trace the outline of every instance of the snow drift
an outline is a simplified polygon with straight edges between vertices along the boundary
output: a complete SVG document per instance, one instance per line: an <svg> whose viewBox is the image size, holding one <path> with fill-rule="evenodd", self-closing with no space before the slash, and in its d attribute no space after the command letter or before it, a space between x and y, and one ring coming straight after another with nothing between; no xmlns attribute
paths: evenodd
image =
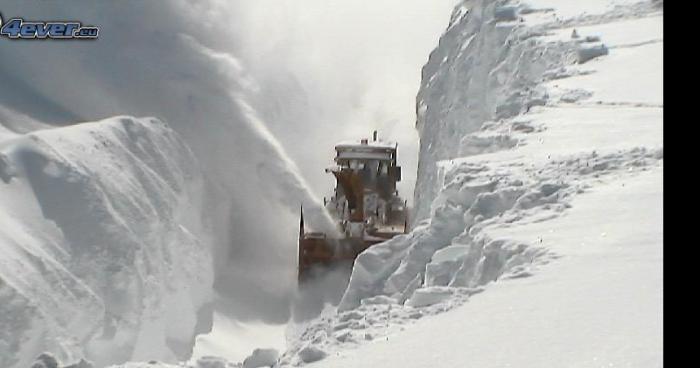
<svg viewBox="0 0 700 368"><path fill-rule="evenodd" d="M0 245L3 256L0 271L1 326L0 365L7 367L27 367L40 351L52 351L64 362L86 357L101 365L115 361L161 356L173 358L187 356L194 334L198 309L211 298L212 271L210 241L201 218L203 181L193 154L176 133L160 120L118 117L102 121L14 136L0 143L0 223Z"/></svg>
<svg viewBox="0 0 700 368"><path fill-rule="evenodd" d="M494 222L540 221L566 209L571 196L583 191L585 178L651 164L664 154L654 149L629 147L624 150L604 155L576 152L576 146L547 151L546 155L530 155L524 163L517 154L497 156L488 154L524 146L531 135L541 133L545 128L537 124L537 107L550 105L561 100L576 101L591 95L589 91L557 88L547 83L581 71L571 66L584 63L605 53L587 54L583 61L580 53L601 39L590 36L583 38L546 37L555 30L559 30L565 21L546 22L553 8L526 4L507 5L492 1L472 1L457 5L447 29L423 70L423 82L417 98L417 128L421 137L421 149L415 197L417 224L411 233L379 245L360 255L356 261L350 284L338 309L347 310L359 306L362 299L379 294L394 296L400 301L407 300L419 286L475 287L493 281L505 273L520 270L522 266L540 262L547 250L502 239L493 239L480 230ZM609 17L638 17L656 10L651 3L616 9ZM530 24L518 19L530 19Z"/></svg>
<svg viewBox="0 0 700 368"><path fill-rule="evenodd" d="M279 358L279 364L344 364L334 358L340 346L385 346L383 337L398 333L417 320L455 308L496 280L512 279L532 281L542 265L570 256L577 271L591 270L590 263L576 264L571 246L556 247L541 236L548 223L575 211L577 195L620 179L635 180L645 171L656 171L650 182L656 185L662 160L662 100L656 68L661 65L658 6L629 0L576 3L553 0L533 0L530 4L477 0L458 3L443 38L425 67L416 106L421 146L415 201L418 213L413 231L364 252L358 259L339 311L310 322ZM127 239L153 238L160 228L166 240L190 234L193 240L184 242L204 260L212 249L217 273L199 275L202 286L216 276L220 291L254 290L240 299L271 320L284 319L289 311L274 307L285 296L293 249L280 247L296 233L298 203L315 203L293 166L247 100L258 87L230 51L214 40L201 38L196 18L198 5L182 1L166 8L135 2L127 15L121 7L108 8L109 19L88 9L69 13L98 20L103 27L122 27L131 33L144 23L157 40L132 36L130 43L112 34L109 44L123 44L122 53L115 53L107 43L95 43L89 52L77 45L49 51L58 57L64 76L42 68L36 50L3 43L3 72L25 59L27 68L0 75L13 92L2 89L0 184L13 190L1 193L3 206L12 216L0 215L12 231L5 231L16 272L3 276L2 304L12 312L4 323L25 334L0 338L2 352L21 351L7 360L12 365L45 349L56 351L69 361L92 352L109 361L160 358L168 360L191 335L193 318L186 318L156 338L155 355L134 349L129 341L117 346L103 343L124 336L146 339L179 303L162 304L164 316L148 323L147 312L122 301L151 299L133 291L142 279L122 274L98 257L86 257L119 290L115 298L94 280L82 279L69 251L93 251L83 233L57 231L91 219L51 221L67 204L57 201L93 192L90 181L68 173L117 166L136 190L166 185L135 174L117 160L88 160L74 169L62 159L92 140L83 138L58 145L83 126L16 135L53 125L124 113L162 117L182 138L177 152L193 151L177 160L178 172L193 172L188 162L201 161L203 182L192 181L148 199L165 203L154 208L194 208L194 220L182 220L173 209L155 217L182 226L146 226L153 221L126 221L141 212L109 202L131 197L98 182L109 201L88 196L111 226L97 233L119 247L109 250L160 277L168 273L144 260L167 264L186 261L135 252L138 242L115 237L111 229L127 224L136 228ZM609 283L625 291L642 276L653 279L640 301L647 303L657 289L656 258L648 259L648 252L638 255L653 268L610 283L600 276L590 285L585 277L562 276L557 290L605 289ZM523 300L501 297L495 305L482 306L441 323L461 331L464 320L485 324L468 341L479 347L479 332L489 331L489 320L470 318L484 311L503 310ZM637 314L632 321L651 337L632 346L656 359L658 315ZM182 294L146 283L147 289L187 301L178 314L189 317L206 297ZM158 131L156 121L123 118L100 123L96 130L128 131L127 124ZM412 354L388 355L391 360L435 363L429 351L397 348ZM212 11L211 31L225 36L226 12ZM24 148L34 137L51 137L51 151ZM233 366L221 358L203 357L192 363L199 367ZM212 219L211 246L194 229ZM94 94L60 93L70 83L77 83ZM507 332L491 338L492 346L509 346ZM39 263L26 255L51 246ZM525 304L524 314L546 309L544 304ZM39 297L56 285L71 292ZM55 321L45 317L51 303L60 310ZM571 244L572 232L550 237ZM494 365L498 354L476 355ZM588 247L599 256L611 251L605 247ZM564 319L588 321L591 316L584 313ZM588 344L577 344L571 351L587 353ZM78 310L85 316L81 322L66 310ZM439 348L455 352L454 340ZM531 229L525 238L509 231ZM187 289L193 280L173 279ZM201 183L206 190L201 203L197 199ZM263 264L270 274L252 273ZM152 366L146 363L126 363L123 367ZM84 208L66 207L78 214L88 213ZM430 341L437 341L443 331L432 332ZM601 227L599 209L592 224ZM512 315L508 323L515 326L520 315ZM590 332L585 342L595 341L596 331ZM28 222L40 230L22 230ZM139 149L125 144L124 153ZM143 159L146 166L162 161ZM614 198L616 188L602 198ZM31 209L16 203L36 203ZM192 194L183 195L183 188L192 188ZM543 300L559 297L544 293ZM42 101L38 106L21 102ZM37 284L41 292L26 287ZM426 342L417 334L420 347Z"/></svg>
<svg viewBox="0 0 700 368"><path fill-rule="evenodd" d="M299 331L276 363L280 366L321 365L331 367L469 365L492 367L515 365L531 367L570 365L659 365L662 360L661 252L662 248L661 205L663 167L662 18L658 2L616 1L573 2L553 0L534 0L529 3L479 0L461 2L455 9L448 28L423 71L423 84L417 100L418 127L421 137L421 155L415 196L419 214L412 232L365 250L356 260L349 285L336 312L330 308ZM202 359L193 366L207 367L212 360Z"/></svg>
<svg viewBox="0 0 700 368"><path fill-rule="evenodd" d="M459 4L453 12L449 26L440 40L440 46L432 52L427 64L423 67L421 86L416 101L417 117L416 127L420 137L419 169L415 193L416 212L415 219L419 221L430 216L432 203L442 183L438 176L437 161L479 153L511 147L515 142L502 141L495 135L481 137L469 134L479 131L485 122L513 117L533 106L543 105L547 98L546 91L537 85L544 73L564 64L571 56L572 45L566 43L541 45L534 39L542 30L525 27L514 19L522 7L516 6L507 6L495 1L478 1Z"/></svg>
<svg viewBox="0 0 700 368"><path fill-rule="evenodd" d="M529 198L528 207L554 202L565 193L560 186L534 182L530 186L503 173L491 172L486 166L468 164L451 167L439 164L442 160L508 149L518 144L517 135L509 134L514 126L497 122L510 118L546 102L548 93L539 84L545 72L565 65L574 50L570 44L558 43L543 45L531 38L539 34L537 29L522 26L516 20L521 7L504 5L491 1L478 1L458 5L454 11L447 29L423 70L422 84L417 99L417 127L421 139L418 176L415 192L415 228L409 235L391 240L358 257L350 285L339 308L344 310L358 306L362 298L377 293L400 295L400 300L406 300L417 287L423 285L476 286L495 279L506 270L524 262L531 262L542 251L526 250L526 246L485 238L476 234L477 224L523 205L524 198ZM535 130L526 122L520 122L521 130ZM491 129L480 130L489 120Z"/></svg>
<svg viewBox="0 0 700 368"><path fill-rule="evenodd" d="M432 47L436 33L423 32L428 27L441 27L443 12L431 3L431 16L420 14L420 28L409 18L398 19L404 32L382 33L386 14L398 6L425 9L424 2L416 1L411 5L399 0L361 3L314 1L300 7L293 1L270 2L170 1L166 4L137 1L95 4L87 0L34 3L18 0L3 1L2 16L30 19L76 19L101 27L100 39L90 42L2 42L0 48L4 57L0 63L0 140L32 131L121 115L155 116L177 132L202 167L204 195L200 217L211 225L211 239L199 239L213 250L215 289L234 306L231 312L242 319L262 319L264 323L282 323L289 318L289 303L295 284L295 262L299 204L304 204L307 224L321 230L330 223L285 150L295 159L304 159L304 169L318 187L326 189L333 180L322 171L329 158L317 152L330 152L336 139L352 138L380 127L380 134L394 135L403 142L415 143L415 132L395 129L398 120L410 125L411 107L403 102L413 99L418 64L423 62L424 52L417 44ZM363 30L335 21L348 15L364 19ZM347 47L348 42L337 42L341 37L363 47ZM394 64L388 72L382 59ZM449 0L442 1L442 7L450 7ZM411 177L403 183L412 187Z"/></svg>
<svg viewBox="0 0 700 368"><path fill-rule="evenodd" d="M662 359L661 259L662 233L659 208L663 173L662 15L658 3L629 1L575 3L555 0L535 0L528 2L462 1L455 9L448 28L423 71L423 83L416 102L421 148L415 198L418 214L413 231L368 249L356 259L349 284L337 312L312 322L280 359L280 367L306 364L303 351L323 352L323 367L382 366L555 366L562 361L581 366L618 365L659 365Z"/></svg>
<svg viewBox="0 0 700 368"><path fill-rule="evenodd" d="M289 240L297 232L299 205L305 203L310 223L317 202L278 142L267 129L247 100L259 87L232 52L236 45L235 35L227 31L229 8L221 4L207 3L210 31L219 38L208 37L200 30L200 5L185 1L172 2L168 5L135 2L89 6L87 2L72 2L70 7L59 3L30 6L23 2L10 2L3 9L4 14L21 14L26 17L75 18L85 19L100 25L103 30L100 39L89 43L49 43L22 45L15 43L2 43L3 54L9 55L0 65L1 75L6 86L0 93L10 123L25 115L36 121L59 125L123 114L158 117L178 132L200 162L207 187L207 210L203 215L212 218L217 276L226 280L217 284L229 292L238 285L252 283L272 298L284 298L290 287L289 275L294 273L293 257L295 250ZM245 267L262 264L270 271L263 279L249 276L251 272ZM51 55L54 61L49 69L42 63L30 62ZM329 220L318 211L316 227L327 225ZM285 311L274 311L267 318L284 319ZM223 273L237 268L234 275ZM19 63L25 66L20 69L12 68Z"/></svg>
<svg viewBox="0 0 700 368"><path fill-rule="evenodd" d="M295 285L295 256L299 206L304 203L307 222L319 230L332 223L276 139L272 136L247 100L258 87L231 52L237 44L228 30L228 8L216 3L206 4L210 17L208 32L218 37L206 37L200 29L201 4L180 1L163 4L133 2L95 6L89 1L41 4L11 1L3 5L3 16L15 15L33 19L79 19L100 25L102 33L96 42L1 43L0 48L7 57L0 61L0 119L0 145L14 153L20 141L29 143L38 138L51 137L50 150L8 154L2 161L2 196L13 203L3 207L3 231L16 240L2 245L23 249L34 243L57 249L57 266L65 280L72 279L85 296L82 318L59 321L55 334L67 339L68 348L22 342L21 347L34 357L44 349L61 355L63 349L77 356L94 331L114 325L111 308L124 310L120 323L132 326L130 338L116 332L115 338L131 340L117 353L94 342L91 358L104 353L104 363L149 358L170 360L187 356L197 307L212 294L212 284L224 297L235 295L241 316L279 323L288 320L290 295ZM179 290L182 301L159 300L163 315L179 315L182 323L167 323L168 349L153 348L145 343L141 352L130 348L150 339L166 345L156 328L139 319L144 307L134 293L146 293L135 279L134 267L159 268L173 263L171 273L181 272L194 280L187 285L199 291L188 300L181 286L169 285L164 273L144 281L149 287ZM50 312L29 308L24 305L42 305L45 298L54 300L58 310L72 310L76 303L48 288L29 294L15 283L3 297L4 315L23 326ZM15 278L23 279L26 287L51 284L49 275L24 271L42 267L42 261L13 256ZM132 119L124 123L124 134L112 137L108 131L124 119L77 127L59 127L123 114L155 117L171 128L148 128L151 122ZM200 187L197 197L179 197L162 188L176 181L180 172ZM133 305L109 307L99 291L114 283ZM192 264L209 263L215 272L203 268L191 274L176 260L167 259L172 254L192 254ZM44 230L41 240L23 242L16 237L37 238L26 225L53 223L62 230ZM18 338L8 337L11 342L0 355L8 362L15 362ZM88 272L116 275L93 285L83 278ZM99 243L105 257L114 252L110 262L93 260L93 243ZM109 170L99 190L85 189L97 183L90 176ZM17 213L17 208L31 208L31 203L42 210L26 218ZM80 166L64 175L63 157L69 157ZM26 204L10 193L24 181ZM45 172L55 172L56 180L43 172L43 156L52 163ZM142 218L158 214L168 227ZM94 142L89 129L108 136ZM161 149L159 135L174 140ZM184 251L187 244L205 249L197 252ZM208 225L206 232L194 230L200 222ZM187 212L187 219L176 218L174 212ZM129 132L142 129L152 133L140 135ZM162 258L149 258L150 251L162 254ZM129 159L145 165L132 167ZM175 188L185 192L189 183ZM77 200L94 192L89 200ZM166 294L152 295L154 301ZM145 190L131 190L140 184Z"/></svg>

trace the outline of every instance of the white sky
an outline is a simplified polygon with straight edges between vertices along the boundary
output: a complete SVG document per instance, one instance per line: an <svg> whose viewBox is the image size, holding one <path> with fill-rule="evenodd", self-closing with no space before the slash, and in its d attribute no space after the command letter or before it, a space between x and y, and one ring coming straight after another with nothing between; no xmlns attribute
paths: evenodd
<svg viewBox="0 0 700 368"><path fill-rule="evenodd" d="M298 116L302 121L282 121L267 117L269 125L295 160L314 191L320 196L330 192L334 181L321 170L331 162L333 145L336 141L369 136L377 128L380 136L399 142L399 159L404 168L404 181L399 188L403 196L411 201L417 161L418 139L415 129L415 99L420 83L421 69L448 23L455 0L390 0L374 1L306 0L263 0L253 3L239 0L232 15L239 23L234 26L241 37L238 51L261 84L279 82L267 79L267 75L292 75L306 92L308 106ZM281 102L295 103L293 96ZM275 92L279 97L280 87ZM292 109L300 106L287 106Z"/></svg>

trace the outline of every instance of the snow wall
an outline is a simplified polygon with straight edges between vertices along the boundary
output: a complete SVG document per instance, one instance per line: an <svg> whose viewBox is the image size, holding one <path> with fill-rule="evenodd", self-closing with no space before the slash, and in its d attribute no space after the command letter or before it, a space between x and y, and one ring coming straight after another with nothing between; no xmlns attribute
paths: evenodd
<svg viewBox="0 0 700 368"><path fill-rule="evenodd" d="M3 1L2 18L47 19L76 19L101 27L100 39L88 42L0 42L0 148L5 155L0 168L7 181L1 184L3 222L0 231L3 238L1 302L7 306L0 342L0 366L19 367L46 349L65 362L84 355L99 363L157 359L170 361L187 356L194 331L212 322L206 318L212 283L216 291L229 298L237 317L282 324L290 316L289 303L296 278L294 264L299 205L304 203L306 223L321 231L329 223L289 157L299 161L316 189L328 190L334 180L321 169L330 161L333 143L379 129L381 136L399 140L406 171L415 166L415 132L409 128L414 116L408 107L415 95L419 68L443 26L453 0L425 4L421 1L345 2L313 1L300 8L295 0L248 2L188 1L99 3L83 0L34 4L19 0ZM79 173L86 187L67 197L58 189L34 193L32 183L41 181L45 165ZM116 222L133 238L144 238L124 246L116 233L88 239L68 235L86 230L81 225L95 210L95 219L86 222L100 228L103 213L107 223ZM58 270L33 271L32 256L61 270L61 278L77 284L66 293L80 296L54 296L46 281ZM166 315L148 322L144 310L158 301L174 315L182 315L183 323L163 335L157 330L174 319ZM152 204L173 209L150 220L114 204L121 201ZM179 248L168 241L154 243L153 239L176 239L186 233L193 238L186 258L165 259ZM81 157L82 146L107 145L115 156L103 162ZM105 286L112 283L100 268L122 275L125 290L120 298L109 297ZM143 147L153 146L154 151L138 152L125 140L126 124L150 133L137 135ZM409 17L397 17L393 33L384 32L386 15L399 7L422 21L418 25ZM168 179L168 170L192 174L179 177L179 186L162 193L150 187ZM105 263L90 263L95 248L107 251L123 247L129 250ZM147 188L126 194L106 178L123 172L131 188ZM60 311L78 310L84 318L72 320L41 306L49 297ZM161 147L147 141L160 135L161 123L173 129L171 142ZM38 159L28 162L13 152L35 145ZM188 266L198 278L171 277L175 271ZM163 251L146 257L140 250L159 243ZM62 214L42 212L46 203L57 202ZM55 244L50 253L40 252L29 244ZM157 272L143 264L167 264L172 270ZM63 223L59 218L74 211L84 217ZM414 183L408 174L401 193L406 197ZM362 19L362 27L343 22L350 16ZM117 159L136 157L140 163L126 165ZM192 322L197 309L203 326L196 327ZM104 192L104 198L87 198L91 192ZM88 267L97 274L81 273L76 267ZM61 174L55 180L71 181L74 176ZM189 150L174 160L172 150ZM11 199L15 191L23 192L23 200ZM90 122L70 131L61 127ZM207 258L216 265L214 272L206 267ZM154 343L137 349L137 345L148 339ZM104 182L91 182L90 175L100 176ZM99 247L81 247L82 243L99 243ZM179 290L201 290L189 296ZM135 289L150 291L147 298ZM17 333L32 325L32 332Z"/></svg>
<svg viewBox="0 0 700 368"><path fill-rule="evenodd" d="M431 215L431 205L443 183L439 177L437 162L500 149L509 143L491 139L478 142L465 137L479 130L485 122L513 117L536 105L543 105L546 101L546 92L537 86L545 72L563 63L571 46L543 45L531 37L542 35L535 30L517 23L517 13L529 8L502 1L471 1L462 3L455 8L448 28L441 38L439 45L431 54L428 63L423 67L421 85L416 102L417 120L416 125L420 138L420 148L418 174L414 198L416 205L415 222L425 219Z"/></svg>
<svg viewBox="0 0 700 368"><path fill-rule="evenodd" d="M576 89L565 96L553 96L545 84L564 78L585 73L585 63L591 59L588 50L601 50L605 48L600 39L542 38L571 21L555 17L546 1L530 2L476 0L462 2L455 7L449 25L422 71L421 87L416 99L417 127L420 137L420 152L414 200L416 213L412 231L375 246L362 253L355 262L349 285L339 306L340 311L352 310L376 296L390 297L405 305L424 304L421 300L442 287L477 288L508 273L516 276L530 265L539 263L556 256L535 245L519 243L508 239L493 239L480 230L498 221L508 223L556 214L568 208L568 199L582 189L574 175L584 177L630 166L627 161L652 162L664 156L662 150L634 149L626 153L603 155L587 152L576 158L527 159L527 163L499 158L501 167L487 158L470 160L463 158L508 150L521 144L521 136L546 129L531 120L526 113L547 105L551 101L574 101L587 95ZM577 22L586 24L631 14L642 14L658 11L660 4L652 2L633 2L628 7L612 7L608 14L581 15ZM607 54L599 51L593 58ZM557 164L568 170L557 169Z"/></svg>
<svg viewBox="0 0 700 368"><path fill-rule="evenodd" d="M356 308L363 299L379 295L393 296L402 303L411 297L416 289L434 286L477 287L494 280L508 270L533 261L544 252L525 245L484 236L479 230L491 218L498 217L510 210L520 211L555 201L567 193L560 186L537 182L525 183L479 165L449 163L461 157L497 151L515 146L518 141L503 132L535 128L525 123L519 128L507 120L527 111L533 106L544 105L548 98L546 90L538 85L555 71L575 61L576 47L572 42L544 43L533 38L546 30L520 24L517 14L547 11L505 1L477 0L462 2L455 7L447 28L422 71L422 81L416 102L417 120L416 125L421 139L417 181L414 196L415 210L413 231L378 245L360 255L356 261L350 283L339 307L341 311ZM493 128L508 125L507 129Z"/></svg>
<svg viewBox="0 0 700 368"><path fill-rule="evenodd" d="M563 310L558 302L548 309L560 292L538 297L540 306L534 309L528 304L535 285L549 292L555 278L564 290L573 289L585 300L595 300L588 283L594 273L604 285L610 274L589 265L607 262L629 266L627 260L615 257L627 238L623 229L613 241L606 229L632 227L644 216L658 216L659 196L646 203L648 196L627 188L632 181L645 183L641 171L657 170L653 177L654 193L660 193L663 161L662 36L663 2L626 0L577 2L544 0L516 1L473 1L462 1L454 10L449 25L423 71L423 79L416 103L421 146L415 201L419 214L410 233L373 246L356 258L350 282L336 313L316 319L281 356L280 366L296 366L324 359L324 366L368 365L397 360L386 351L411 351L399 365L434 365L436 354L429 348L426 354L414 353L425 346L425 332L431 329L448 356L464 340L445 333L444 326L455 326L455 331L475 321L490 333L493 325L489 312L497 303L496 319L506 314L520 321L526 336L532 330L528 310L537 310L547 325L551 314L562 320L582 321L578 301ZM623 335L624 354L608 359L621 361L658 359L660 315L637 313L632 326L651 319L645 331L614 327L604 335ZM502 298L484 297L447 317L421 321L412 326L410 321L450 310L495 281L531 277L550 262L559 264L546 278L501 286ZM660 310L661 242L657 242L646 271L658 288L646 288L645 307L657 314ZM623 193L648 208L644 215L622 205L613 207L628 214L618 224L616 215L608 215L609 204L592 196L609 188L614 197ZM509 320L487 345L498 345L517 323ZM575 344L582 357L599 350L599 346ZM563 328L543 340L564 341L569 329ZM474 357L472 352L454 354L456 366ZM627 250L637 259L643 252L635 239ZM631 275L620 289L631 290L640 282ZM628 344L653 342L632 355ZM662 239L660 226L652 226L653 239ZM582 260L583 270L573 271L572 259ZM500 365L486 353L483 365ZM620 314L607 303L603 314ZM619 302L622 311L638 301ZM596 286L599 296L615 294ZM513 315L513 305L529 305ZM594 253L602 260L591 263L589 256ZM525 354L511 354L518 363ZM605 244L593 250L589 242ZM592 192L587 201L578 194ZM541 350L533 365L540 366Z"/></svg>
<svg viewBox="0 0 700 368"><path fill-rule="evenodd" d="M131 360L174 360L187 358L196 328L197 313L212 296L212 285L223 295L235 294L243 309L256 309L253 317L280 323L289 317L289 300L296 281L296 241L300 205L304 203L306 224L325 231L331 223L282 148L245 99L257 88L232 54L212 51L227 37L227 12L216 13L217 4L170 2L166 5L154 2L104 3L96 8L90 1L28 5L20 0L3 5L3 16L20 15L28 19L86 19L102 27L100 39L93 42L3 42L0 48L6 57L0 63L0 147L2 151L0 193L2 200L0 302L2 306L0 364L4 367L24 367L42 351L54 352L65 363L84 356L100 365ZM206 37L197 18L204 11L212 12L206 30L222 37ZM143 118L100 119L127 114Z"/></svg>
<svg viewBox="0 0 700 368"><path fill-rule="evenodd" d="M2 254L0 273L0 364L5 367L27 367L41 351L52 351L62 361L70 363L86 356L100 366L134 357L145 359L154 356L173 358L187 355L197 323L197 313L211 298L212 270L210 244L200 213L203 205L203 179L192 153L176 133L158 119L137 119L125 116L71 127L43 130L6 139L0 145L0 223L0 247Z"/></svg>

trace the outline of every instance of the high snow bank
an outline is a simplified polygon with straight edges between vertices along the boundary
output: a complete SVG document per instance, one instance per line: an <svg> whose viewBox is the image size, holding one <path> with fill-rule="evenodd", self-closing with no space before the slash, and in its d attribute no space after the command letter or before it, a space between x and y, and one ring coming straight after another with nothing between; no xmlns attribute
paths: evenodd
<svg viewBox="0 0 700 368"><path fill-rule="evenodd" d="M606 2L602 14L560 18L557 7L567 8L569 1L549 1L549 7L490 1L468 1L457 6L448 29L423 72L423 84L417 100L421 153L416 198L420 220L410 233L369 248L356 259L350 282L336 315L317 320L280 359L284 366L305 363L300 353L312 347L327 354L322 366L497 366L516 365L536 367L557 365L562 361L581 366L620 365L657 365L661 358L661 261L662 235L659 215L663 158L662 15L655 3ZM609 51L582 61L581 50L604 47ZM493 288L509 291L482 302ZM628 237L624 236L641 223L645 230ZM612 233L616 235L591 246L590 242ZM448 310L454 310L439 317L429 316ZM347 346L358 347L359 351L345 351ZM638 303L637 313L628 313Z"/></svg>
<svg viewBox="0 0 700 368"><path fill-rule="evenodd" d="M259 87L236 56L236 36L231 30L234 8L220 2L195 2L180 0L163 3L135 1L95 4L85 0L39 4L11 0L3 5L3 17L12 14L30 19L77 19L101 26L100 38L91 42L1 43L0 76L4 87L0 91L0 104L38 121L53 124L70 124L77 120L95 120L114 115L156 116L165 121L181 136L201 165L205 180L206 210L198 214L212 221L216 286L221 293L246 302L244 313L256 312L258 318L281 323L289 317L288 300L296 282L295 273L296 240L300 204L304 204L307 223L320 229L331 224L330 220L281 146L249 103ZM207 17L207 32L202 31L202 13ZM49 68L43 60L48 58L53 60Z"/></svg>
<svg viewBox="0 0 700 368"><path fill-rule="evenodd" d="M573 199L571 214L547 221L504 228L498 226L485 229L491 236L515 239L521 242L535 242L564 256L544 267L531 277L514 279L492 285L460 307L433 317L422 318L401 333L395 333L354 350L341 351L317 366L332 368L375 366L386 367L440 367L473 366L486 368L511 366L524 367L553 367L564 366L587 367L615 366L620 367L663 367L663 268L662 235L663 169L655 168L631 177L619 177Z"/></svg>
<svg viewBox="0 0 700 368"><path fill-rule="evenodd" d="M168 168L158 172L145 168L133 174L134 180L122 172L134 165L128 153L103 160L99 150L95 157L80 158L81 151L75 151L73 161L85 163L85 186L97 182L89 177L106 165L117 179L104 196L111 200L126 190L132 203L151 203L154 208L177 206L171 192L158 189L182 171L194 170L189 161L198 160L195 178L202 180L202 204L186 211L196 224L202 220L211 224L205 237L189 228L193 241L211 249L215 282L211 282L209 273L196 283L202 294L211 292L213 284L223 297L235 298L237 309L227 312L266 323L284 323L290 317L289 302L296 285L296 243L300 203L304 205L307 224L321 230L332 223L284 151L249 102L260 89L236 57L238 44L231 28L235 7L216 1L195 2L179 0L162 3L135 1L95 4L88 0L39 4L10 0L3 2L2 16L20 16L26 19L76 19L100 26L100 39L89 42L0 43L0 84L0 139L4 142L31 131L118 115L155 116L164 121L181 137L180 145L189 147L188 155L163 153L164 159L135 161L148 165L168 162ZM106 237L112 242L140 242L139 252L159 252L161 241L151 243L152 234L165 231L145 220L130 228L118 211L113 220L103 214L111 211L84 201L57 208L48 205L48 212L32 211L33 221L14 214L23 198L0 209L13 228L38 226L48 218L71 226L82 223L81 232L90 225L98 229L109 227L109 238L100 231L65 234L73 241L87 242ZM123 350L115 343L90 342L92 355L111 356L110 362L141 358L175 359L168 351L144 342L162 343L157 318L148 329L153 335L122 337L127 342ZM202 303L198 295L190 301L159 300L154 311L167 315L181 315L182 324L170 322L159 327L178 339L168 339L170 347L185 353L191 349L191 336L170 330L187 330L197 314L188 306ZM77 357L92 331L101 328L104 311L98 294L82 313L85 326L75 321L76 339L68 344ZM23 293L11 310L22 309L24 304L39 305L46 299L65 301L61 291L45 287L41 293ZM30 261L25 259L19 261L14 278L35 280ZM60 136L74 130L57 130L52 144L65 143L57 153L64 156L74 141ZM148 321L134 312L119 321L137 331ZM114 258L115 268L131 270L136 257L124 247L127 259ZM151 289L171 289L166 277L142 280ZM42 189L42 204L62 200L62 191ZM152 174L164 179L142 184L149 190L131 191L133 183ZM127 151L142 145L148 155L148 137L136 146L127 139L116 145ZM36 241L37 246L53 247L55 235ZM156 269L169 262L154 261L137 266ZM12 332L29 323L18 316ZM130 214L149 207L141 204L126 209ZM33 193L25 198L27 203L38 202ZM202 32L202 14L206 14L206 32ZM10 261L10 255L0 254L0 262ZM33 341L21 345L34 352ZM144 344L135 354L130 351L134 345ZM10 337L9 351L18 339ZM47 348L58 353L63 347ZM136 280L145 277L131 272ZM152 292L155 301L162 295ZM114 318L106 316L107 324Z"/></svg>
<svg viewBox="0 0 700 368"><path fill-rule="evenodd" d="M538 22L556 10L524 6L509 8L521 21L513 22L497 2L477 1L456 8L450 25L423 71L423 85L416 101L419 114L417 126L421 135L421 156L416 198L418 218L429 216L410 233L374 247L358 257L348 289L340 305L340 311L357 307L363 298L379 294L391 295L405 301L418 286L443 285L469 287L483 284L520 265L534 262L546 252L530 246L492 238L480 231L486 224L497 222L508 223L555 216L568 208L568 197L585 190L587 180L622 170L630 171L652 164L663 156L659 132L661 119L660 39L659 16L651 17L657 9L651 4L615 8L596 25L593 18L584 16L579 19L586 26L573 33L572 21L551 16L549 22ZM578 52L591 34L604 41L611 35L612 55L584 63L576 57ZM623 86L630 86L644 87L642 93Z"/></svg>
<svg viewBox="0 0 700 368"><path fill-rule="evenodd" d="M358 257L350 285L340 305L342 311L359 305L361 298L376 294L399 295L405 301L415 288L424 283L423 276L455 286L474 286L490 281L502 273L504 267L531 260L538 252L528 251L523 259L520 255L526 247L503 244L496 240L484 238L469 230L475 225L512 209L523 210L559 201L574 189L555 184L551 190L542 179L511 178L508 172L491 171L488 166L477 164L461 165L449 173L438 164L442 160L512 148L518 143L518 135L510 132L534 132L538 128L525 121L517 123L491 123L488 129L478 132L487 121L505 121L546 102L548 97L546 89L539 85L545 73L573 61L575 47L572 43L554 42L544 45L534 38L545 30L528 27L510 18L518 17L519 7L502 8L496 1L478 1L457 5L448 28L424 68L421 88L417 97L417 128L421 137L421 150L417 185L415 190L416 222L429 217L429 222L421 221L411 233L378 246ZM436 251L451 244L461 261L452 260L452 275L425 275L427 265ZM485 262L483 254L492 254L497 263ZM526 204L519 202L520 197L529 198Z"/></svg>
<svg viewBox="0 0 700 368"><path fill-rule="evenodd" d="M211 267L211 241L202 222L202 174L192 153L179 136L163 122L153 118L139 119L123 116L96 122L17 135L0 143L0 310L0 365L4 367L27 367L40 352L51 351L63 362L76 361L83 356L102 366L112 361L183 358L187 356L194 336L197 311L210 297L213 275Z"/></svg>
<svg viewBox="0 0 700 368"><path fill-rule="evenodd" d="M544 73L555 66L563 65L571 56L572 45L563 43L542 47L532 38L540 32L503 16L509 13L518 14L518 7L501 8L498 1L475 1L458 5L455 9L449 27L440 40L440 46L431 53L428 63L423 67L421 86L416 101L417 117L416 125L420 138L420 148L418 174L414 198L416 222L429 217L431 212L430 206L439 189L440 181L437 177L437 161L461 156L475 148L471 140L462 140L469 134L478 131L486 121L513 117L533 106L542 105L546 102L546 91L541 88L536 88Z"/></svg>
<svg viewBox="0 0 700 368"><path fill-rule="evenodd" d="M622 172L634 172L656 163L663 155L662 150L634 148L627 151L617 151L600 155L596 153L563 156L544 164L536 163L526 166L521 163L511 162L503 166L490 164L487 158L474 162L465 162L445 169L445 184L435 201L436 209L428 224L417 227L410 233L375 246L357 257L349 285L339 307L342 312L359 306L364 299L378 294L391 296L402 302L410 299L421 286L477 287L498 279L504 274L526 272L531 266L546 263L555 256L537 244L522 243L506 238L494 238L481 230L485 227L497 223L507 227L512 223L540 222L555 217L570 208L570 198L591 186L588 181Z"/></svg>
<svg viewBox="0 0 700 368"><path fill-rule="evenodd" d="M637 95L654 94L658 90L661 53L654 49L645 54L651 59L641 62L633 56L637 51L628 48L639 43L658 49L662 34L657 21L638 19L660 9L656 2L629 0L578 2L564 2L556 0L538 0L522 3L506 3L491 1L464 1L455 8L449 25L422 71L422 80L416 103L420 148L419 167L414 199L416 207L415 222L428 218L431 213L431 205L442 185L436 162L486 152L490 146L497 150L511 146L515 142L502 142L499 136L472 136L487 122L511 118L536 106L545 105L553 92L541 84L551 79L568 86L576 83L578 92L584 88L602 98L614 94L617 101L649 103L650 99L636 99ZM578 55L602 47L613 47L618 49L602 60L603 64L593 74L587 67L569 71L563 68L578 61ZM619 80L631 72L630 67L649 78L626 79L622 85ZM593 83L580 83L578 78L562 79L577 74ZM574 25L578 26L579 38L571 38Z"/></svg>

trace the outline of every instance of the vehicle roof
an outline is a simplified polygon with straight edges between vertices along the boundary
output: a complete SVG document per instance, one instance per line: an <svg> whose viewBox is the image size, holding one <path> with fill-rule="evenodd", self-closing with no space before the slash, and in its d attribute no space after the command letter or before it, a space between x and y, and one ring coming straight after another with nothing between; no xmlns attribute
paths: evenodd
<svg viewBox="0 0 700 368"><path fill-rule="evenodd" d="M397 143L392 141L379 140L375 141L367 140L366 144L360 140L355 140L351 141L343 141L336 144L335 149L338 150L370 149L377 149L396 150L397 146Z"/></svg>

